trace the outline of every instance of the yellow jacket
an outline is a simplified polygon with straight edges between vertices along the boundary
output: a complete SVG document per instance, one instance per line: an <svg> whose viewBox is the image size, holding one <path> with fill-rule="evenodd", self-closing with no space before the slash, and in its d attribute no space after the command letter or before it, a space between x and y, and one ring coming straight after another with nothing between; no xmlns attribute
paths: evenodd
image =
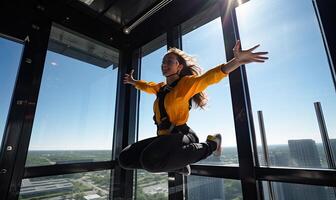
<svg viewBox="0 0 336 200"><path fill-rule="evenodd" d="M164 100L164 104L166 111L171 123L176 125L176 126L184 124L187 122L189 115L189 99L193 97L194 95L203 91L210 85L217 83L228 75L226 73L222 72L221 67L223 65L219 65L200 76L193 75L187 76L182 77L176 86L166 95ZM160 83L148 82L141 80L137 80L134 86L138 89L151 94L157 94L161 87L167 83L162 82ZM160 113L159 109L158 100L156 99L154 103L153 109L156 117L156 121L160 124ZM168 133L164 131L161 131L157 134L161 135L165 135Z"/></svg>

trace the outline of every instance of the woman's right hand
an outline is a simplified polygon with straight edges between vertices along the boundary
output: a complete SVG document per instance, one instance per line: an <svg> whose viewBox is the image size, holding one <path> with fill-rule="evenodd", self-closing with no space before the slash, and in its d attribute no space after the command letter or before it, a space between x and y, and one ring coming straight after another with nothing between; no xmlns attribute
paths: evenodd
<svg viewBox="0 0 336 200"><path fill-rule="evenodd" d="M136 81L135 80L133 77L133 73L134 71L133 68L129 74L125 74L123 79L123 83L126 84L130 84L134 85Z"/></svg>

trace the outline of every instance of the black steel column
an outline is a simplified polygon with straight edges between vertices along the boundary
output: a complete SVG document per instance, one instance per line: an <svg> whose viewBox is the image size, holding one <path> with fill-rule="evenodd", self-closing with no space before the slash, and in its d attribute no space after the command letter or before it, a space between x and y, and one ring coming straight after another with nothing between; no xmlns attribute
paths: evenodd
<svg viewBox="0 0 336 200"><path fill-rule="evenodd" d="M139 52L129 49L120 51L117 93L116 111L115 118L116 121L114 129L113 154L113 158L117 160L119 154L123 148L130 144L135 142L135 135L137 127L137 123L136 119L138 111L137 102L138 96L136 90L129 85L124 85L122 81L124 74L130 72L131 68L135 68L135 78L137 78L139 62ZM113 172L113 178L111 179L110 198L115 200L122 199L132 199L133 193L133 183L134 171L129 170L125 170L116 165Z"/></svg>
<svg viewBox="0 0 336 200"><path fill-rule="evenodd" d="M179 174L173 172L169 172L168 175L169 200L182 200L183 198L183 190L184 192L183 185L184 185L183 176ZM181 49L182 49L182 41L181 30L180 26L176 26L167 32L167 49L174 47Z"/></svg>
<svg viewBox="0 0 336 200"><path fill-rule="evenodd" d="M33 14L33 19L27 35L14 90L12 99L6 124L2 148L1 150L0 167L2 173L0 175L0 199L17 200L20 190L21 180L24 173L24 169L33 123L41 80L44 67L44 63L47 50L51 23L45 18L37 12Z"/></svg>
<svg viewBox="0 0 336 200"><path fill-rule="evenodd" d="M259 190L261 185L256 179L255 168L258 164L256 148L253 122L248 88L246 75L245 66L242 66L230 73L229 77L231 94L232 101L237 143L241 184L242 186L243 198L247 200L258 199L262 198L261 196L262 192ZM227 1L226 4L222 6L222 21L224 37L224 42L227 60L231 60L234 56L232 50L236 42L239 38L235 9L235 5L229 5Z"/></svg>
<svg viewBox="0 0 336 200"><path fill-rule="evenodd" d="M313 4L316 12L322 35L327 54L330 67L332 76L333 78L335 88L336 90L336 36L336 31L335 27L336 21L336 16L335 9L336 5L335 1L331 0L313 0Z"/></svg>
<svg viewBox="0 0 336 200"><path fill-rule="evenodd" d="M181 30L181 26L179 26L181 25L177 26L173 28L167 32L167 45L168 49L171 47L175 47L181 49L182 49L182 39Z"/></svg>

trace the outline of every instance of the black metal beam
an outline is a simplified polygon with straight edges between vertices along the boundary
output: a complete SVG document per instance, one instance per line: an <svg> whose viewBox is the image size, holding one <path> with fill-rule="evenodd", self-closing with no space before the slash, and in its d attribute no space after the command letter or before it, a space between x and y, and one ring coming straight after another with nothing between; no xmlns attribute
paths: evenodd
<svg viewBox="0 0 336 200"><path fill-rule="evenodd" d="M211 165L213 166L205 165L191 165L192 173L192 175L203 176L220 178L233 179L239 180L240 178L240 171L238 165L237 167L229 166L217 166Z"/></svg>
<svg viewBox="0 0 336 200"><path fill-rule="evenodd" d="M135 75L138 71L140 52L141 51L132 49L120 51L120 65L118 73L118 78L116 110L114 133L113 150L113 158L117 160L119 155L123 148L124 148L130 144L135 142L135 138L137 127L137 101L138 95L136 90L129 85L126 85L122 82L124 74L130 72L131 68L135 68ZM116 165L115 167L113 179L111 183L110 195L112 195L114 199L131 199L133 192L133 184L134 170L125 170Z"/></svg>
<svg viewBox="0 0 336 200"><path fill-rule="evenodd" d="M5 173L0 174L0 193L1 199L16 200L20 191L21 180L23 176L25 163L31 134L38 96L44 66L44 62L47 50L51 23L40 15L41 14L37 12L31 14L32 22L29 29L25 31L29 34L28 35L22 55L19 69L11 103L5 128L5 132L1 152L0 165L0 169L3 169Z"/></svg>
<svg viewBox="0 0 336 200"><path fill-rule="evenodd" d="M331 0L313 0L313 4L317 7L317 10L316 10L319 23L320 23L321 32L323 37L324 43L326 50L327 55L329 59L329 63L331 70L331 72L336 90L336 36L335 21L336 17L335 6L336 8L335 1Z"/></svg>
<svg viewBox="0 0 336 200"><path fill-rule="evenodd" d="M247 80L245 66L242 66L229 74L229 79L235 126L240 173L239 173L242 186L243 198L246 199L258 199L262 198L261 184L258 183L256 177L254 167L258 165L256 153L254 131L250 100ZM236 42L239 38L238 26L235 11L235 5L226 2L221 5L222 9L221 20L222 18L222 25L224 36L224 42L227 60L231 60L234 56L232 50Z"/></svg>
<svg viewBox="0 0 336 200"><path fill-rule="evenodd" d="M256 171L256 176L258 180L271 181L280 182L297 183L315 185L331 186L336 187L336 170L332 169L309 169L303 168L269 167L259 167L255 169Z"/></svg>
<svg viewBox="0 0 336 200"><path fill-rule="evenodd" d="M121 51L119 55L120 56L119 61L119 66L117 88L117 98L116 103L115 122L114 132L113 151L113 156L115 160L123 148L127 146L128 142L128 127L126 124L128 120L129 114L129 107L130 101L129 103L130 88L123 84L122 83L122 78L123 74L127 73L128 68L131 64L131 52ZM125 197L125 187L127 187L127 183L130 181L130 177L133 177L133 171L128 171L124 170L117 165L115 168L113 178L111 181L110 190L110 199L121 199Z"/></svg>
<svg viewBox="0 0 336 200"><path fill-rule="evenodd" d="M181 25L178 25L178 26L171 28L167 33L167 49L172 48L170 47L175 47L180 49L184 49L182 47L182 38Z"/></svg>
<svg viewBox="0 0 336 200"><path fill-rule="evenodd" d="M116 161L103 161L101 162L94 162L80 163L62 164L50 165L46 166L42 166L26 167L25 170L23 178L32 178L46 176L50 176L66 174L77 173L88 172L92 171L107 170L112 169L116 166Z"/></svg>
<svg viewBox="0 0 336 200"><path fill-rule="evenodd" d="M184 186L183 175L172 172L168 172L168 189L169 187L168 194L168 199L171 200L179 200L183 199L183 193L184 189L183 184ZM181 32L180 25L173 27L167 32L167 50L171 47L175 47L181 49L182 49L182 37Z"/></svg>

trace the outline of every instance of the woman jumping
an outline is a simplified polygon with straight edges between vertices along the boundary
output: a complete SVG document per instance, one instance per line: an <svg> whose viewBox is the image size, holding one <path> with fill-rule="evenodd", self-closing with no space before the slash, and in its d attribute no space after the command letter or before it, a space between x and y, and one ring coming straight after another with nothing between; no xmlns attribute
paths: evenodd
<svg viewBox="0 0 336 200"><path fill-rule="evenodd" d="M200 143L196 134L186 123L187 123L192 103L199 107L203 108L207 103L207 99L203 91L210 85L217 83L241 65L253 62L263 62L269 58L264 56L268 52L253 52L259 45L247 50L241 50L239 41L238 40L233 50L234 54L234 58L225 64L221 64L201 75L199 67L192 57L188 55L184 52L176 48L170 48L163 58L161 67L162 73L166 78L166 82L156 83L133 79L133 69L129 74L125 74L123 81L126 84L130 84L140 90L157 96L154 105L154 120L157 127L157 136L142 140L130 145L123 149L119 156L119 163L122 168L127 169L144 169L150 172L177 172L188 176L191 172L189 164L195 163L211 155L220 156L221 152L221 134L209 135L204 143Z"/></svg>

